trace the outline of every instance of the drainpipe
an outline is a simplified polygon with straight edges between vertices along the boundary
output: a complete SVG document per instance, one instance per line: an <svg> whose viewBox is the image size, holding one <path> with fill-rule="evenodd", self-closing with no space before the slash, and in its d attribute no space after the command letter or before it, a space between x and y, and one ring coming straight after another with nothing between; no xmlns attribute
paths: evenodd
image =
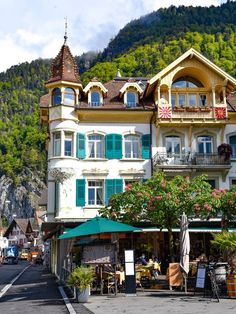
<svg viewBox="0 0 236 314"><path fill-rule="evenodd" d="M151 159L150 157L151 165L151 176L153 176L153 164L152 149L152 123L153 119L155 116L157 109L156 104L155 106L155 110L154 108L153 113L150 119L149 125L150 129L150 139L151 137L150 144L150 153Z"/></svg>

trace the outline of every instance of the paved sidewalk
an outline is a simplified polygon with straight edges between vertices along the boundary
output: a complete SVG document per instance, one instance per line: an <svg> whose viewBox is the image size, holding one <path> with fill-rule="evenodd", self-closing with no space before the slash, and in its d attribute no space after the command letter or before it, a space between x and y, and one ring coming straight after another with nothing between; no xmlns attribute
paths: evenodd
<svg viewBox="0 0 236 314"><path fill-rule="evenodd" d="M220 299L219 304L215 299L205 298L201 295L195 295L191 294L185 296L184 292L157 291L155 292L138 292L136 296L126 296L123 294L118 294L116 297L112 296L90 296L89 302L84 304L85 307L95 314L145 314L153 313L164 314L206 314L236 314L236 299L227 299L229 298ZM83 313L78 311L77 313Z"/></svg>

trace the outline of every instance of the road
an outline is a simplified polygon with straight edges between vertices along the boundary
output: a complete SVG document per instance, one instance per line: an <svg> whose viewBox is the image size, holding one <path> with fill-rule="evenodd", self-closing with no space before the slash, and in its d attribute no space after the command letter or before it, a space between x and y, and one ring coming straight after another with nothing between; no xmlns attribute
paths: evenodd
<svg viewBox="0 0 236 314"><path fill-rule="evenodd" d="M5 285L9 284L9 282L19 274L23 269L29 265L27 261L21 261L16 265L11 265L5 264L0 266L0 291L2 290Z"/></svg>
<svg viewBox="0 0 236 314"><path fill-rule="evenodd" d="M31 266L25 270L25 271L15 282L9 289L0 299L0 313L9 314L39 314L43 313L54 314L63 314L68 312L64 302L56 284L55 277L48 272L43 270L43 266L36 265L38 266ZM18 265L4 265L0 266L0 282L1 290L18 274L26 267L29 265L28 262L20 261Z"/></svg>

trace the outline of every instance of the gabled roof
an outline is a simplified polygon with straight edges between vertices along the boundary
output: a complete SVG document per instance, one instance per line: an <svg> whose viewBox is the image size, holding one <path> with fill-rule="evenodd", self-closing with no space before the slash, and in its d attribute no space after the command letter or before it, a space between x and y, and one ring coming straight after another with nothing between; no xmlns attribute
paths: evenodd
<svg viewBox="0 0 236 314"><path fill-rule="evenodd" d="M236 84L236 79L235 79L216 65L200 53L193 48L190 48L190 49L166 67L156 75L152 78L150 79L149 83L145 92L145 94L148 94L149 90L150 88L151 90L151 86L156 84L158 80L165 76L169 72L179 64L186 59L195 57L215 72L219 75L223 77L228 85L229 90L231 91L235 88Z"/></svg>
<svg viewBox="0 0 236 314"><path fill-rule="evenodd" d="M236 111L236 92L232 93L228 96L227 101L228 112L229 111Z"/></svg>
<svg viewBox="0 0 236 314"><path fill-rule="evenodd" d="M102 83L97 80L95 80L93 79L92 81L87 84L83 91L85 94L88 93L89 90L94 87L97 87L104 93L102 94L106 94L108 91L104 86Z"/></svg>
<svg viewBox="0 0 236 314"><path fill-rule="evenodd" d="M76 62L70 51L68 45L64 43L55 59L53 61L51 67L51 77L46 83L46 85L54 82L63 81L71 82L76 83L81 83Z"/></svg>
<svg viewBox="0 0 236 314"><path fill-rule="evenodd" d="M19 218L14 218L11 223L5 232L4 236L6 236L7 237L15 226L17 225L24 233L25 235L28 231L29 233L33 232L32 226L30 221L29 219Z"/></svg>
<svg viewBox="0 0 236 314"><path fill-rule="evenodd" d="M139 94L142 94L143 92L143 90L137 82L126 82L122 88L120 90L120 94L123 94L127 89L132 87L136 89Z"/></svg>

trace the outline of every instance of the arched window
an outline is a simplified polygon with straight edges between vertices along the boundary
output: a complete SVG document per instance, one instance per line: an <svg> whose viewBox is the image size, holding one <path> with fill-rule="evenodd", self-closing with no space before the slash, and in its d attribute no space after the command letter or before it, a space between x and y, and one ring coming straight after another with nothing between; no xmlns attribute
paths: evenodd
<svg viewBox="0 0 236 314"><path fill-rule="evenodd" d="M141 158L141 139L139 135L126 135L124 139L125 145L125 158Z"/></svg>
<svg viewBox="0 0 236 314"><path fill-rule="evenodd" d="M205 154L210 153L212 153L213 149L213 140L211 136L198 136L197 140L198 152L201 153Z"/></svg>
<svg viewBox="0 0 236 314"><path fill-rule="evenodd" d="M236 158L236 135L232 135L234 136L230 136L229 141L230 146L231 144L232 150L232 158Z"/></svg>
<svg viewBox="0 0 236 314"><path fill-rule="evenodd" d="M65 88L64 95L64 105L69 105L74 106L75 104L75 91L71 88Z"/></svg>
<svg viewBox="0 0 236 314"><path fill-rule="evenodd" d="M188 76L184 77L179 78L173 82L172 87L173 88L196 88L203 87L203 84L198 80L192 77Z"/></svg>
<svg viewBox="0 0 236 314"><path fill-rule="evenodd" d="M166 136L165 140L166 142L166 150L168 154L180 154L181 142L181 140L179 136Z"/></svg>
<svg viewBox="0 0 236 314"><path fill-rule="evenodd" d="M52 103L53 107L55 105L60 105L61 103L61 90L59 88L55 88L52 93Z"/></svg>
<svg viewBox="0 0 236 314"><path fill-rule="evenodd" d="M171 88L172 90L171 97L171 101L172 107L194 107L192 108L199 107L203 107L207 106L207 95L202 93L198 88L202 88L204 87L202 83L193 77L187 76L176 79L173 83Z"/></svg>
<svg viewBox="0 0 236 314"><path fill-rule="evenodd" d="M91 92L91 106L93 107L100 106L101 103L100 98L100 93L96 91L92 91L94 92Z"/></svg>
<svg viewBox="0 0 236 314"><path fill-rule="evenodd" d="M127 92L127 106L131 108L131 107L135 107L136 105L136 94L133 92L129 92L131 91Z"/></svg>

